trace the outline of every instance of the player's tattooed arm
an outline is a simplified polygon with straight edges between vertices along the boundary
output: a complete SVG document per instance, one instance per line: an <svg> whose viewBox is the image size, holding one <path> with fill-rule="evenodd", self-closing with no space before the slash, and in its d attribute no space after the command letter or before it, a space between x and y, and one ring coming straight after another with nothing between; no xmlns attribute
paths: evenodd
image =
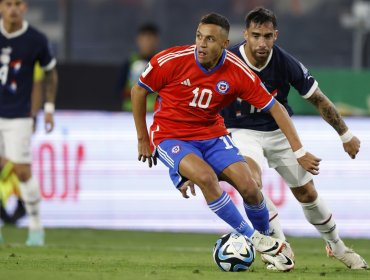
<svg viewBox="0 0 370 280"><path fill-rule="evenodd" d="M348 129L348 128L335 106L329 99L327 96L326 97L318 87L309 99L308 97L308 101L314 105L317 109L324 120L328 123L336 130L339 135L343 135Z"/></svg>
<svg viewBox="0 0 370 280"><path fill-rule="evenodd" d="M317 88L310 98L307 99L317 108L324 120L332 126L337 132L340 135L343 142L343 146L344 150L348 153L351 158L354 159L359 151L360 147L360 140L349 131L347 126L339 113L332 102L323 94L319 88Z"/></svg>

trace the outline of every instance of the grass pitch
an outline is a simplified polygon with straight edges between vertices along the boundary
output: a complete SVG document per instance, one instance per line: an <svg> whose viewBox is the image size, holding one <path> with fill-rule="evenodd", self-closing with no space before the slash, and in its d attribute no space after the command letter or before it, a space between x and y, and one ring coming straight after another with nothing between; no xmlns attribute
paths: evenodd
<svg viewBox="0 0 370 280"><path fill-rule="evenodd" d="M0 279L23 280L43 279L58 280L87 279L91 280L98 279L154 279L184 280L193 279L205 280L228 279L292 279L298 280L329 279L370 279L370 271L353 271L348 269L336 260L328 259L325 254L324 245L322 239L308 238L290 238L289 240L296 253L296 267L292 272L286 273L266 271L258 256L249 271L237 273L228 273L220 271L213 262L212 255L213 245L220 235L207 234L170 233L152 232L117 231L82 229L46 229L47 246L39 248L29 248L24 245L27 233L26 229L22 229L11 227L5 227L2 231L6 243L0 246ZM370 239L363 240L346 239L346 244L355 248L368 262L370 259Z"/></svg>

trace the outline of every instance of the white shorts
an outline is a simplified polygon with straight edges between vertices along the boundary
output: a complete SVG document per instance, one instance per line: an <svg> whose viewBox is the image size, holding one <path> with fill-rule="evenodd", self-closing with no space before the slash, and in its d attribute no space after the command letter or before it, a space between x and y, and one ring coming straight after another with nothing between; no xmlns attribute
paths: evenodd
<svg viewBox="0 0 370 280"><path fill-rule="evenodd" d="M228 131L232 133L232 138L236 145L239 149L243 156L247 156L253 159L259 166L262 170L263 168L264 158L266 158L269 166L277 171L291 188L305 185L312 179L312 175L301 167L297 161L288 141L280 129L273 131L258 131L247 129L232 128Z"/></svg>
<svg viewBox="0 0 370 280"><path fill-rule="evenodd" d="M31 149L31 139L33 127L33 122L32 118L13 118L15 119L0 118L0 156L10 160L15 163L22 164L30 164L32 160Z"/></svg>

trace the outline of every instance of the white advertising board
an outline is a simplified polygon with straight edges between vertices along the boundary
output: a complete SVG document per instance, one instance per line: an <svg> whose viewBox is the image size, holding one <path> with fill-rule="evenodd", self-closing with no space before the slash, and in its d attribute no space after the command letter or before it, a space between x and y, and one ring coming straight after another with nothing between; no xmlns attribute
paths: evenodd
<svg viewBox="0 0 370 280"><path fill-rule="evenodd" d="M197 196L185 200L173 186L169 178L167 168L161 163L150 169L147 165L137 161L136 134L131 113L81 112L61 111L56 114L56 128L52 134L44 134L40 115L39 127L33 139L34 174L40 182L43 196L42 209L42 217L46 227L85 227L119 229L171 231L214 232L226 232L230 230L228 226L209 210L199 190ZM295 117L294 121L306 149L323 159L319 175L315 177L315 184L322 198L326 200L336 220L338 228L342 236L355 237L370 237L370 119L362 118L348 118L347 122L353 131L362 141L361 152L355 160L351 160L343 150L340 140L332 128L318 117ZM294 235L317 236L316 230L305 219L299 204L292 196L289 189L275 171L266 167L263 173L264 190L277 205L283 226L287 234ZM244 212L240 198L231 187L221 184L231 195L241 212Z"/></svg>

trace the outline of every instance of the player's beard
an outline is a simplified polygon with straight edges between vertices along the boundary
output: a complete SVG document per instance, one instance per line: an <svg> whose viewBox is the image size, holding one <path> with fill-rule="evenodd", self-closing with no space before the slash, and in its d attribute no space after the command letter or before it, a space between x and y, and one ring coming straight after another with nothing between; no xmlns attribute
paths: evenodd
<svg viewBox="0 0 370 280"><path fill-rule="evenodd" d="M260 63L262 63L266 62L266 61L270 54L271 50L265 49L267 50L255 50L253 51L253 55L256 61ZM263 54L260 52L264 52Z"/></svg>

